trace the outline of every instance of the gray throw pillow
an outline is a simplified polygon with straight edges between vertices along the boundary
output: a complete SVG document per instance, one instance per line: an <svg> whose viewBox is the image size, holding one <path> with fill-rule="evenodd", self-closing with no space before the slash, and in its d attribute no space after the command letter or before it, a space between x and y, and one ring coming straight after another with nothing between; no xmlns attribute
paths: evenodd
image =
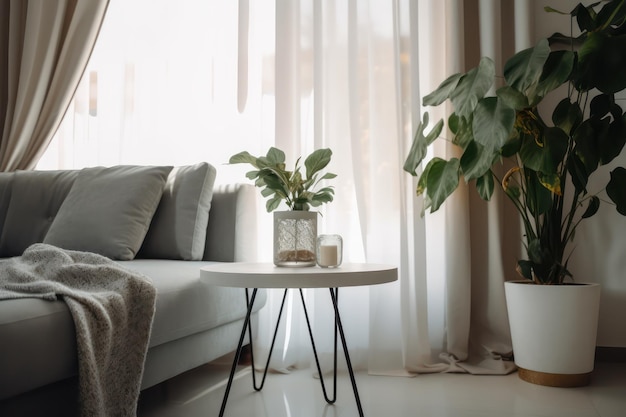
<svg viewBox="0 0 626 417"><path fill-rule="evenodd" d="M112 259L129 260L134 258L142 243L153 215L160 201L167 177L173 167L125 166L116 166L110 168L96 167L81 170L69 194L63 203L44 240L45 243L67 249L92 252L106 256Z"/></svg>
<svg viewBox="0 0 626 417"><path fill-rule="evenodd" d="M167 259L201 260L204 254L207 226L213 193L213 188L216 176L216 169L210 164L204 162L189 166L177 167L172 170L169 176L160 202L138 256L142 258Z"/></svg>
<svg viewBox="0 0 626 417"><path fill-rule="evenodd" d="M74 170L36 171L21 171L11 172L12 180L9 188L5 190L3 205L8 204L0 238L0 257L8 257L21 255L31 244L42 242L66 197L69 193L79 173Z"/></svg>

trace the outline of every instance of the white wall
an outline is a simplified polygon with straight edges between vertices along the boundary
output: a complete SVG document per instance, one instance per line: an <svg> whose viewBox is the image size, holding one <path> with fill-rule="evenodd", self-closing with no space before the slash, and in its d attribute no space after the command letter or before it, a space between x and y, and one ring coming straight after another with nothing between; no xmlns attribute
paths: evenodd
<svg viewBox="0 0 626 417"><path fill-rule="evenodd" d="M619 215L611 204L602 204L598 214L585 222L579 227L575 239L576 244L569 266L577 281L599 282L603 287L597 345L599 346L614 347L626 347L626 274L626 217ZM576 6L579 0L547 0L545 1L532 1L535 15L534 30L536 40L550 35L556 31L568 34L570 29L569 17L543 11L544 5L549 5L559 10L568 12ZM598 190L608 181L610 169L615 166L626 166L626 150L623 155L612 163L610 167L603 167L591 178L589 190ZM626 110L626 94L622 94L622 108Z"/></svg>

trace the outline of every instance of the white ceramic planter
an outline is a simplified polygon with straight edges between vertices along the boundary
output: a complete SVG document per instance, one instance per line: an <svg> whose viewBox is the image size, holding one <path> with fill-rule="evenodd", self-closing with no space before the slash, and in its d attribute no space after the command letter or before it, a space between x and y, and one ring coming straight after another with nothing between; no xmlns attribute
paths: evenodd
<svg viewBox="0 0 626 417"><path fill-rule="evenodd" d="M526 381L542 385L559 386L580 386L588 384L594 363L600 295L600 285L595 283L554 286L555 285L534 285L525 281L505 282L505 289L515 362L519 369L519 376Z"/></svg>

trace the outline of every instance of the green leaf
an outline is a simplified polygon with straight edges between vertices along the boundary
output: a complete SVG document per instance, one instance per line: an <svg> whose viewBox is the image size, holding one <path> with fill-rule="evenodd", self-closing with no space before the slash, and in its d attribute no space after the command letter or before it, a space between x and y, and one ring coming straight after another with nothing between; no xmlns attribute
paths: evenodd
<svg viewBox="0 0 626 417"><path fill-rule="evenodd" d="M503 86L496 91L497 97L504 102L507 106L516 110L520 110L525 108L529 106L528 98L523 94L514 88L510 86Z"/></svg>
<svg viewBox="0 0 626 417"><path fill-rule="evenodd" d="M485 201L489 201L493 193L495 185L493 176L491 170L482 176L476 179L476 183L477 191L480 197Z"/></svg>
<svg viewBox="0 0 626 417"><path fill-rule="evenodd" d="M549 6L545 6L544 9L544 11L548 12L557 13L563 15L569 15L570 13L560 11Z"/></svg>
<svg viewBox="0 0 626 417"><path fill-rule="evenodd" d="M325 187L321 189L316 193L314 194L329 194L333 195L334 193L335 192L333 187Z"/></svg>
<svg viewBox="0 0 626 417"><path fill-rule="evenodd" d="M328 172L329 173L325 173L320 179L320 181L322 180L329 179L333 179L337 177L337 174L332 173Z"/></svg>
<svg viewBox="0 0 626 417"><path fill-rule="evenodd" d="M312 206L317 207L325 203L332 202L334 197L334 190L331 188L324 188L319 191L311 196L310 201Z"/></svg>
<svg viewBox="0 0 626 417"><path fill-rule="evenodd" d="M270 189L272 188L266 188L268 187L261 189L261 195L264 197L268 197L276 193L275 190Z"/></svg>
<svg viewBox="0 0 626 417"><path fill-rule="evenodd" d="M259 176L260 172L259 170L253 170L255 171L250 171L245 174L246 178L251 179L249 180L253 180L255 179Z"/></svg>
<svg viewBox="0 0 626 417"><path fill-rule="evenodd" d="M313 175L324 168L328 165L331 159L332 155L332 151L329 149L318 149L308 156L305 161L306 174L307 178L312 178Z"/></svg>
<svg viewBox="0 0 626 417"><path fill-rule="evenodd" d="M568 144L568 136L561 129L554 127L546 129L541 137L536 140L532 135L524 135L519 154L525 166L530 168L535 171L539 171L547 175L556 174L558 166L563 159L567 150Z"/></svg>
<svg viewBox="0 0 626 417"><path fill-rule="evenodd" d="M458 186L459 180L459 160L456 158L446 161L438 158L434 158L428 174L426 191L431 203L431 213L438 210L441 205L452 193Z"/></svg>
<svg viewBox="0 0 626 417"><path fill-rule="evenodd" d="M266 184L265 183L264 178L260 176L260 177L256 179L255 184L256 187L265 187Z"/></svg>
<svg viewBox="0 0 626 417"><path fill-rule="evenodd" d="M597 14L596 21L596 27L605 28L611 25L621 25L623 21L626 16L626 4L620 0L616 1L607 2Z"/></svg>
<svg viewBox="0 0 626 417"><path fill-rule="evenodd" d="M511 137L500 150L501 156L506 158L514 156L515 154L519 152L522 143L521 138L518 131L514 131Z"/></svg>
<svg viewBox="0 0 626 417"><path fill-rule="evenodd" d="M578 26L581 32L589 31L593 31L596 27L595 21L591 16L589 9L581 5L575 10L575 14ZM593 9L590 10L593 11Z"/></svg>
<svg viewBox="0 0 626 417"><path fill-rule="evenodd" d="M616 208L619 213L626 216L626 170L622 167L616 167L610 174L610 180L606 187L606 191L610 199L616 204Z"/></svg>
<svg viewBox="0 0 626 417"><path fill-rule="evenodd" d="M533 92L534 98L530 100L532 105L536 104L538 100L545 96L550 92L567 82L574 66L575 55L572 51L562 51L550 52L545 63L538 83Z"/></svg>
<svg viewBox="0 0 626 417"><path fill-rule="evenodd" d="M499 156L498 152L487 149L477 142L472 141L465 150L460 160L460 167L466 182L482 177L487 173L489 173L494 162Z"/></svg>
<svg viewBox="0 0 626 417"><path fill-rule="evenodd" d="M579 60L578 70L575 73L575 85L580 89L584 91L589 90L595 87L602 92L611 94L619 92L626 88L626 73L624 69L626 66L626 35L614 36L609 36L604 33L592 32L586 38L578 54Z"/></svg>
<svg viewBox="0 0 626 417"><path fill-rule="evenodd" d="M436 106L446 101L457 86L459 81L464 74L458 73L449 77L445 80L438 86L436 90L429 94L424 97L422 102L423 106Z"/></svg>
<svg viewBox="0 0 626 417"><path fill-rule="evenodd" d="M570 175L573 184L577 192L585 194L589 176L586 169L584 164L576 154L570 154L567 163L567 169Z"/></svg>
<svg viewBox="0 0 626 417"><path fill-rule="evenodd" d="M230 157L229 162L231 164L248 163L252 165L257 168L259 168L256 163L257 159L256 157L252 156L249 152L245 151L244 151Z"/></svg>
<svg viewBox="0 0 626 417"><path fill-rule="evenodd" d="M472 132L475 140L484 147L486 152L492 153L493 151L498 150L508 141L515 121L515 110L505 104L496 97L488 97L479 100L478 104L475 110L472 125Z"/></svg>
<svg viewBox="0 0 626 417"><path fill-rule="evenodd" d="M527 253L530 261L534 264L533 267L537 264L541 264L544 260L544 253L540 239L531 239L528 243Z"/></svg>
<svg viewBox="0 0 626 417"><path fill-rule="evenodd" d="M558 195L562 195L562 191L560 177L557 173L544 174L543 172L537 172L537 177L541 185L553 193Z"/></svg>
<svg viewBox="0 0 626 417"><path fill-rule="evenodd" d="M596 196L592 196L590 199L588 206L586 210L582 216L582 218L588 218L593 216L598 211L600 204L600 199Z"/></svg>
<svg viewBox="0 0 626 417"><path fill-rule="evenodd" d="M600 160L600 152L598 144L598 134L597 130L600 129L600 123L594 123L589 119L587 119L577 128L573 134L573 139L576 145L574 152L584 164L587 174L593 173L598 167ZM608 121L603 123L606 129L608 130Z"/></svg>
<svg viewBox="0 0 626 417"><path fill-rule="evenodd" d="M612 95L606 94L599 94L592 98L589 108L590 110L590 116L593 117L601 118L610 112L614 99Z"/></svg>
<svg viewBox="0 0 626 417"><path fill-rule="evenodd" d="M431 130L429 134L425 135L424 133L429 121L429 116L426 111L423 116L423 121L418 124L411 148L408 155L403 168L405 171L414 176L417 175L416 171L426 154L428 146L439 136L443 128L443 120L440 120Z"/></svg>
<svg viewBox="0 0 626 417"><path fill-rule="evenodd" d="M506 84L523 93L531 86L537 83L542 73L544 65L550 53L550 48L547 39L543 39L538 42L536 46L528 49L523 50L517 53L506 62L504 69L504 75Z"/></svg>
<svg viewBox="0 0 626 417"><path fill-rule="evenodd" d="M267 162L271 165L275 165L284 164L285 162L285 153L281 150L274 147L271 147L268 151L266 157Z"/></svg>
<svg viewBox="0 0 626 417"><path fill-rule="evenodd" d="M271 173L262 177L262 178L266 186L282 196L287 196L289 193L287 186L277 175Z"/></svg>
<svg viewBox="0 0 626 417"><path fill-rule="evenodd" d="M456 135L459 129L460 119L456 113L451 113L448 119L448 127L451 132Z"/></svg>
<svg viewBox="0 0 626 417"><path fill-rule="evenodd" d="M526 204L531 214L535 217L547 212L550 208L552 204L552 195L551 191L544 187L539 180L536 172L530 169L525 169L524 172L527 187L526 192Z"/></svg>
<svg viewBox="0 0 626 417"><path fill-rule="evenodd" d="M469 120L464 117L456 117L456 130L455 135L452 141L453 144L458 146L463 149L466 149L469 144L475 141L472 131L472 117L471 114Z"/></svg>
<svg viewBox="0 0 626 417"><path fill-rule="evenodd" d="M544 130L544 147L552 158L552 162L556 168L565 161L564 159L568 150L569 142L569 137L562 129L555 127L549 127ZM541 171L545 173L552 173L552 171Z"/></svg>
<svg viewBox="0 0 626 417"><path fill-rule="evenodd" d="M297 194L297 193L302 191L304 187L303 183L304 183L302 176L298 168L292 174L287 184L284 185L288 186L292 194Z"/></svg>
<svg viewBox="0 0 626 417"><path fill-rule="evenodd" d="M477 104L479 99L483 98L492 86L495 75L495 66L493 61L487 57L483 57L480 61L479 66L474 68L461 77L458 84L450 96L453 105L456 113L460 116L468 117L473 111Z"/></svg>
<svg viewBox="0 0 626 417"><path fill-rule="evenodd" d="M564 98L556 107L552 115L553 123L567 134L569 135L573 128L581 123L583 116L580 107L577 103L570 102L569 98Z"/></svg>
<svg viewBox="0 0 626 417"><path fill-rule="evenodd" d="M269 199L266 203L266 208L267 212L271 212L277 208L280 204L282 200L282 198L278 196L275 197L271 199Z"/></svg>
<svg viewBox="0 0 626 417"><path fill-rule="evenodd" d="M587 33L581 34L576 37L568 36L563 34L559 32L555 32L548 38L550 45L555 47L552 49L561 48L572 50L578 50L582 44Z"/></svg>
<svg viewBox="0 0 626 417"><path fill-rule="evenodd" d="M423 170L419 178L416 190L416 196L420 196L421 195L426 191L427 185L427 181L430 170L430 169L434 163L438 160L438 158L434 158L429 161L429 162Z"/></svg>

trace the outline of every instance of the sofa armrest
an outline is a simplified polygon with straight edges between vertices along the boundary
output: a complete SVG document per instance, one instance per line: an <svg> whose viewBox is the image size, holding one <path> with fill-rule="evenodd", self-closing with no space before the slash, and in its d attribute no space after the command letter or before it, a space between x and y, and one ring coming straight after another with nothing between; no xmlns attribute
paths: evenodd
<svg viewBox="0 0 626 417"><path fill-rule="evenodd" d="M249 184L229 184L215 187L210 209L205 248L203 259L209 261L231 262L236 261L257 261L257 218L256 195L254 186Z"/></svg>

